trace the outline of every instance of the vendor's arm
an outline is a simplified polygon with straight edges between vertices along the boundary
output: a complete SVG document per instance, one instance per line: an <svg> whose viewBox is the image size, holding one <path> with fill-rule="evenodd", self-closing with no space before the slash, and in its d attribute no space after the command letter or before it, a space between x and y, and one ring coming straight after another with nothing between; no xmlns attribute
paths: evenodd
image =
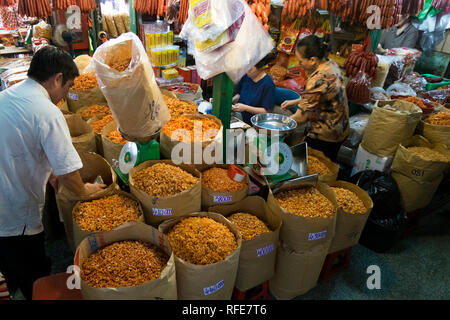
<svg viewBox="0 0 450 320"><path fill-rule="evenodd" d="M234 104L238 103L240 96L240 94L236 94L232 99L232 104Z"/></svg>
<svg viewBox="0 0 450 320"><path fill-rule="evenodd" d="M64 175L58 176L58 182L62 184L66 188L73 193L79 196L88 196L93 195L98 192L100 192L107 186L103 184L98 184L84 183L81 178L79 171L69 173Z"/></svg>
<svg viewBox="0 0 450 320"><path fill-rule="evenodd" d="M232 110L236 112L247 112L253 114L257 114L268 113L268 112L265 108L255 107L247 105L240 103L238 103L232 107Z"/></svg>
<svg viewBox="0 0 450 320"><path fill-rule="evenodd" d="M282 103L281 106L282 109L285 110L292 108L298 105L301 100L301 98L297 98L299 99L291 100L287 100Z"/></svg>

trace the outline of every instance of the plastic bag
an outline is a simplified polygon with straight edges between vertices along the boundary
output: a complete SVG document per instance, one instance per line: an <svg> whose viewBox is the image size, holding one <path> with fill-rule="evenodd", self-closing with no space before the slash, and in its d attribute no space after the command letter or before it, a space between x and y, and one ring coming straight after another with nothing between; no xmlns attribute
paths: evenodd
<svg viewBox="0 0 450 320"><path fill-rule="evenodd" d="M126 33L103 44L95 52L92 60L98 80L99 87L106 99L120 131L129 137L136 138L144 138L154 133L170 119L170 114L162 95L157 85L152 68L145 50L140 39L134 33ZM114 61L118 62L131 58L127 68L121 72L109 66Z"/></svg>
<svg viewBox="0 0 450 320"><path fill-rule="evenodd" d="M371 99L376 101L382 100L380 101L390 100L390 97L383 88L379 87L374 87L370 89L371 93L370 95Z"/></svg>
<svg viewBox="0 0 450 320"><path fill-rule="evenodd" d="M301 95L306 85L306 79L303 77L296 77L296 78L284 80L276 83L276 87L289 89Z"/></svg>
<svg viewBox="0 0 450 320"><path fill-rule="evenodd" d="M264 29L255 16L248 5L243 0L237 0L244 6L245 14L244 20L235 40L211 52L205 53L197 51L194 46L190 35L190 31L194 28L192 22L187 21L183 28L184 36L187 36L188 42L188 52L194 55L199 76L203 79L208 79L225 71L232 81L236 83L244 76L246 72L268 54L274 47L273 41L269 35Z"/></svg>
<svg viewBox="0 0 450 320"><path fill-rule="evenodd" d="M416 96L416 92L412 89L410 85L400 82L396 82L396 83L390 86L386 91L388 95L393 96Z"/></svg>
<svg viewBox="0 0 450 320"><path fill-rule="evenodd" d="M420 75L419 73L411 71L407 71L403 76L401 80L401 82L402 82L409 85L415 92L425 91L427 83L427 80Z"/></svg>
<svg viewBox="0 0 450 320"><path fill-rule="evenodd" d="M361 66L361 69L355 77L354 77L348 82L346 90L348 99L358 104L365 104L370 102L370 93L371 81L369 77L365 72L361 71L365 69L365 60Z"/></svg>
<svg viewBox="0 0 450 320"><path fill-rule="evenodd" d="M295 28L295 22L291 24L285 23L283 23L281 27L281 31L280 40L277 49L278 51L283 52L289 55L291 54L295 46L296 41L299 34L299 30Z"/></svg>

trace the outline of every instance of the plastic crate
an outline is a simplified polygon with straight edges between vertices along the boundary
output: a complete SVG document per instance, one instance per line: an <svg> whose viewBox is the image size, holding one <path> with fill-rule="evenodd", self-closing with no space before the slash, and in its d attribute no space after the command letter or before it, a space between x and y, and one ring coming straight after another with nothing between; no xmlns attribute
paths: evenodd
<svg viewBox="0 0 450 320"><path fill-rule="evenodd" d="M427 83L426 88L427 91L429 91L437 89L445 85L450 85L450 79L448 79L444 78L444 81L437 83ZM441 78L441 77L429 74L423 74L420 76L424 77L439 78Z"/></svg>

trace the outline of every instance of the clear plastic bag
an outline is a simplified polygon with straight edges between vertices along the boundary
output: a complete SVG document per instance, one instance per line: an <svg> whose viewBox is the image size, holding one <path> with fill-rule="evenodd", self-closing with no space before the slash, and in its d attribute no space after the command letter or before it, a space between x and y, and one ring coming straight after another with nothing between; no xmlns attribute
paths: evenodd
<svg viewBox="0 0 450 320"><path fill-rule="evenodd" d="M401 80L401 82L402 82L409 85L415 92L425 91L427 83L426 79L423 78L419 73L411 71L406 71Z"/></svg>
<svg viewBox="0 0 450 320"><path fill-rule="evenodd" d="M207 79L224 72L228 75L233 82L238 82L246 72L263 58L273 49L274 45L273 41L251 10L247 3L241 0L237 0L243 5L245 12L245 18L235 40L211 52L206 53L197 51L193 45L192 38L188 36L188 51L194 56L199 76L203 79ZM194 28L192 23L187 22L183 28L185 36L189 35L189 30Z"/></svg>
<svg viewBox="0 0 450 320"><path fill-rule="evenodd" d="M348 99L353 102L361 105L366 104L370 102L370 94L371 82L370 78L366 73L361 70L365 70L365 62L362 63L361 69L356 76L351 79L348 83L346 88L347 92Z"/></svg>
<svg viewBox="0 0 450 320"><path fill-rule="evenodd" d="M134 33L126 33L103 44L95 52L92 61L97 77L99 87L106 99L120 131L126 135L137 139L147 137L163 126L170 118L170 114L159 88L158 88L152 68L145 50L139 38ZM128 67L122 72L110 67L113 61L118 61L131 58Z"/></svg>
<svg viewBox="0 0 450 320"><path fill-rule="evenodd" d="M390 86L386 91L390 96L416 96L416 92L412 89L410 85L401 82L397 82Z"/></svg>
<svg viewBox="0 0 450 320"><path fill-rule="evenodd" d="M386 100L390 100L390 97L383 88L379 87L374 87L370 89L371 93L371 99L377 101L381 100L382 101Z"/></svg>

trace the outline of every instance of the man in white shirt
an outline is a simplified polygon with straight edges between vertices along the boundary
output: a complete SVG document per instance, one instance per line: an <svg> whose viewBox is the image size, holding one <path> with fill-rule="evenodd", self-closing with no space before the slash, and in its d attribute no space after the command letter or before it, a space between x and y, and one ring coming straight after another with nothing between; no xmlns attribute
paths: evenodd
<svg viewBox="0 0 450 320"><path fill-rule="evenodd" d="M28 73L28 79L0 93L0 166L2 170L0 177L0 269L4 275L10 289L20 288L25 298L31 299L33 282L38 278L50 274L50 263L45 253L42 215L45 199L45 188L49 178L60 183L76 194L83 196L91 195L102 190L106 185L84 184L78 170L82 168L81 160L72 144L70 133L63 115L55 104L67 95L69 88L73 85L75 77L79 75L78 70L70 55L61 49L52 46L48 46L37 51L32 60Z"/></svg>

